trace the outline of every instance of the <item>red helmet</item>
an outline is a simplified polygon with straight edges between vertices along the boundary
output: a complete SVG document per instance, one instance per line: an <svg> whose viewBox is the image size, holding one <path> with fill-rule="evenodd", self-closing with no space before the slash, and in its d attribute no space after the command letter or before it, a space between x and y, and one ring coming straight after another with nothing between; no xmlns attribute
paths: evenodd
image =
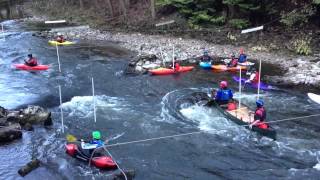
<svg viewBox="0 0 320 180"><path fill-rule="evenodd" d="M221 81L220 84L220 88L226 88L228 86L227 81Z"/></svg>

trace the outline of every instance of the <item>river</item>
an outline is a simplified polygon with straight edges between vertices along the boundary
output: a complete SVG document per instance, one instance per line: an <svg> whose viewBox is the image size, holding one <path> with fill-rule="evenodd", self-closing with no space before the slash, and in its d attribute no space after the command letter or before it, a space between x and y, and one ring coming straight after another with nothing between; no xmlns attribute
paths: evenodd
<svg viewBox="0 0 320 180"><path fill-rule="evenodd" d="M213 108L204 107L180 102L194 92L206 92L210 88L217 88L219 80L228 79L231 87L236 91L238 85L232 81L229 73L215 73L199 69L175 76L125 75L124 70L132 53L118 47L116 43L79 41L77 45L59 48L62 73L59 74L55 47L48 46L47 40L32 36L32 32L26 32L17 21L5 21L5 28L7 29L5 41L0 39L0 93L1 106L12 109L23 107L29 104L44 106L53 112L54 125L50 128L36 127L34 132L25 132L22 139L9 144L0 146L0 175L1 179L22 179L16 171L33 157L39 158L42 162L42 166L28 175L23 179L106 179L115 171L101 171L84 163L72 158L65 153L66 133L71 134L79 138L89 138L92 130L100 130L105 138L111 139L110 144L204 130L209 132L182 137L117 146L108 149L123 169L136 169L136 179L283 179L318 179L320 172L320 162L319 117L314 117L272 124L278 134L277 142L270 140L235 124ZM310 101L303 90L281 89L261 93L268 111L268 121L319 113L320 106ZM48 71L33 73L11 69L13 63L21 62L30 51L44 64L51 64ZM257 91L245 88L242 101L253 108ZM94 122L92 101L91 78L94 78L97 110L97 123ZM62 133L59 109L59 86L61 84L64 116L64 133Z"/></svg>

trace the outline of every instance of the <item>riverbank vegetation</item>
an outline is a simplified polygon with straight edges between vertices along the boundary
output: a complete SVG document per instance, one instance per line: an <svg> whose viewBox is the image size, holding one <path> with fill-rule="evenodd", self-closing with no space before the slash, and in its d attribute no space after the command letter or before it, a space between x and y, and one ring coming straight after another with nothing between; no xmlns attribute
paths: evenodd
<svg viewBox="0 0 320 180"><path fill-rule="evenodd" d="M170 34L176 36L191 37L221 44L226 44L254 46L262 46L262 49L275 50L281 50L285 49L303 55L308 55L312 53L318 53L320 37L320 33L319 29L320 23L320 0L286 0L282 1L272 0L268 1L252 0L141 0L54 0L50 1L38 0L34 0L29 3L28 8L41 15L46 15L52 18L62 18L72 22L84 24L88 24L92 27L104 30L129 31L141 32L151 34ZM239 30L264 25L264 30L259 32L248 35L241 35ZM175 23L159 27L154 26L156 23L168 21L173 19Z"/></svg>

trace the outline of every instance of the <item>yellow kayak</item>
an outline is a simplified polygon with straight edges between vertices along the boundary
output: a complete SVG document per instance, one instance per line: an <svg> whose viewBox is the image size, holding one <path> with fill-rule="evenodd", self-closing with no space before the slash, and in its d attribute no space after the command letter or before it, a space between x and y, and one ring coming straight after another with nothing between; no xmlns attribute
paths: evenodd
<svg viewBox="0 0 320 180"><path fill-rule="evenodd" d="M66 41L62 43L52 40L47 42L51 45L57 45L55 44L60 45L71 45L76 43L70 41Z"/></svg>

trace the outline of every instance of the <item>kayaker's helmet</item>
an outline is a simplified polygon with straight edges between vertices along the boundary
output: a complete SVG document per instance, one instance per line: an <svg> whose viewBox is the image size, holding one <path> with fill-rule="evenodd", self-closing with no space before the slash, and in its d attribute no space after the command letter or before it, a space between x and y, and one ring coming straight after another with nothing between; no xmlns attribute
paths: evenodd
<svg viewBox="0 0 320 180"><path fill-rule="evenodd" d="M240 48L240 54L244 54L244 49L242 48Z"/></svg>
<svg viewBox="0 0 320 180"><path fill-rule="evenodd" d="M263 100L259 99L256 101L257 108L258 107L262 107L264 104Z"/></svg>
<svg viewBox="0 0 320 180"><path fill-rule="evenodd" d="M93 139L100 140L101 138L101 133L98 131L93 131L92 134Z"/></svg>
<svg viewBox="0 0 320 180"><path fill-rule="evenodd" d="M233 53L232 52L231 58L235 58L235 54Z"/></svg>
<svg viewBox="0 0 320 180"><path fill-rule="evenodd" d="M204 50L203 54L206 56L208 56L208 50Z"/></svg>
<svg viewBox="0 0 320 180"><path fill-rule="evenodd" d="M62 36L62 34L61 33L57 33L57 36Z"/></svg>
<svg viewBox="0 0 320 180"><path fill-rule="evenodd" d="M221 81L220 84L220 88L227 88L227 85L228 87L227 81Z"/></svg>
<svg viewBox="0 0 320 180"><path fill-rule="evenodd" d="M32 54L28 54L28 57L31 58L33 57Z"/></svg>

